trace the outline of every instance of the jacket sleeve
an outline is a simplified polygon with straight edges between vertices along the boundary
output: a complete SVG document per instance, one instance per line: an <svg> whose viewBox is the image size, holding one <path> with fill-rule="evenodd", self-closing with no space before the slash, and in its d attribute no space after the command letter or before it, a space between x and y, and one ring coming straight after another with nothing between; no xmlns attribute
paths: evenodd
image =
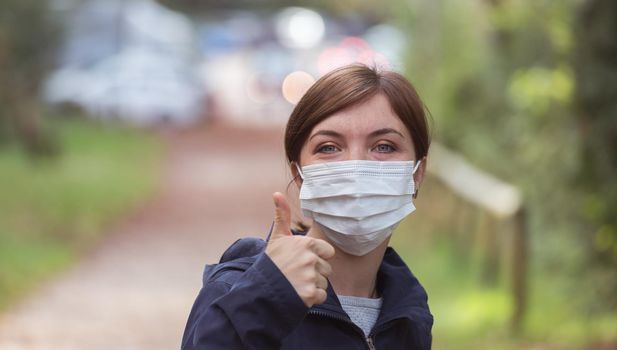
<svg viewBox="0 0 617 350"><path fill-rule="evenodd" d="M266 254L262 253L251 267L243 272L228 272L242 274L231 284L224 279L216 279L205 284L198 295L188 320L182 343L182 350L197 349L256 349L279 349L283 338L288 334L302 321L308 310L288 280Z"/></svg>

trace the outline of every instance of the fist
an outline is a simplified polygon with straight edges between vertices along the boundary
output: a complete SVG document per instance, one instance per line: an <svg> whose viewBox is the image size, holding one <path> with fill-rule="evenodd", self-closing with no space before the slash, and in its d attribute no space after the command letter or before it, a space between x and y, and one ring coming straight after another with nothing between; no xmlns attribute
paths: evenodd
<svg viewBox="0 0 617 350"><path fill-rule="evenodd" d="M328 284L327 278L331 273L331 267L328 262L335 254L334 248L324 240L302 236L294 236L291 232L291 216L289 206L283 194L276 192L273 196L275 211L274 225L266 249L266 253L288 280L307 307L325 302L327 295L326 291Z"/></svg>

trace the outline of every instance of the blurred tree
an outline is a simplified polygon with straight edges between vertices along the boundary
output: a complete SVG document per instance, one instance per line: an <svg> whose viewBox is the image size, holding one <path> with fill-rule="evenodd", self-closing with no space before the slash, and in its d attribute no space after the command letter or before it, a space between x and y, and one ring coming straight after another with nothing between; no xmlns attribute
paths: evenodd
<svg viewBox="0 0 617 350"><path fill-rule="evenodd" d="M596 254L592 256L594 262L603 266L611 273L601 275L603 292L617 295L617 209L617 143L617 2L610 0L589 0L583 4L578 12L576 27L575 69L576 79L576 101L582 139L582 152L583 166L580 171L579 182L584 195L582 203L583 209L590 226L590 246ZM612 299L613 307L617 307L617 300Z"/></svg>
<svg viewBox="0 0 617 350"><path fill-rule="evenodd" d="M56 27L49 16L48 1L28 0L3 0L0 9L0 143L15 139L23 145L30 154L38 155L51 153L54 149L50 139L43 129L39 114L39 104L38 100L40 84L49 67L51 60L51 53L56 44L57 32Z"/></svg>

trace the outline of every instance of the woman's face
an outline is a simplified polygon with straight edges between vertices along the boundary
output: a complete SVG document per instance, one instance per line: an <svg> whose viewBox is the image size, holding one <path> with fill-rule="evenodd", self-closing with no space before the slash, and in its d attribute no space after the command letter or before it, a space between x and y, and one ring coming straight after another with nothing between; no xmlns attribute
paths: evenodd
<svg viewBox="0 0 617 350"><path fill-rule="evenodd" d="M398 116L393 112L387 99L383 94L377 94L365 102L334 114L322 121L314 127L300 153L300 165L303 166L316 163L350 160L403 161L415 159L415 152L410 133Z"/></svg>

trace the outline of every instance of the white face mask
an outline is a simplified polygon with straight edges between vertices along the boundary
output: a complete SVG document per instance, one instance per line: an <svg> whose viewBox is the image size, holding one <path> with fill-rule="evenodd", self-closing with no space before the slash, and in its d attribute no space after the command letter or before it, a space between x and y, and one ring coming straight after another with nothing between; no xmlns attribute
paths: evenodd
<svg viewBox="0 0 617 350"><path fill-rule="evenodd" d="M388 238L401 220L415 210L412 197L416 190L413 175L421 163L412 161L382 161L352 160L348 161L328 162L308 165L298 169L303 180L300 193L301 207L305 216L313 219L327 237L342 250L350 254L360 256L367 254Z"/></svg>

